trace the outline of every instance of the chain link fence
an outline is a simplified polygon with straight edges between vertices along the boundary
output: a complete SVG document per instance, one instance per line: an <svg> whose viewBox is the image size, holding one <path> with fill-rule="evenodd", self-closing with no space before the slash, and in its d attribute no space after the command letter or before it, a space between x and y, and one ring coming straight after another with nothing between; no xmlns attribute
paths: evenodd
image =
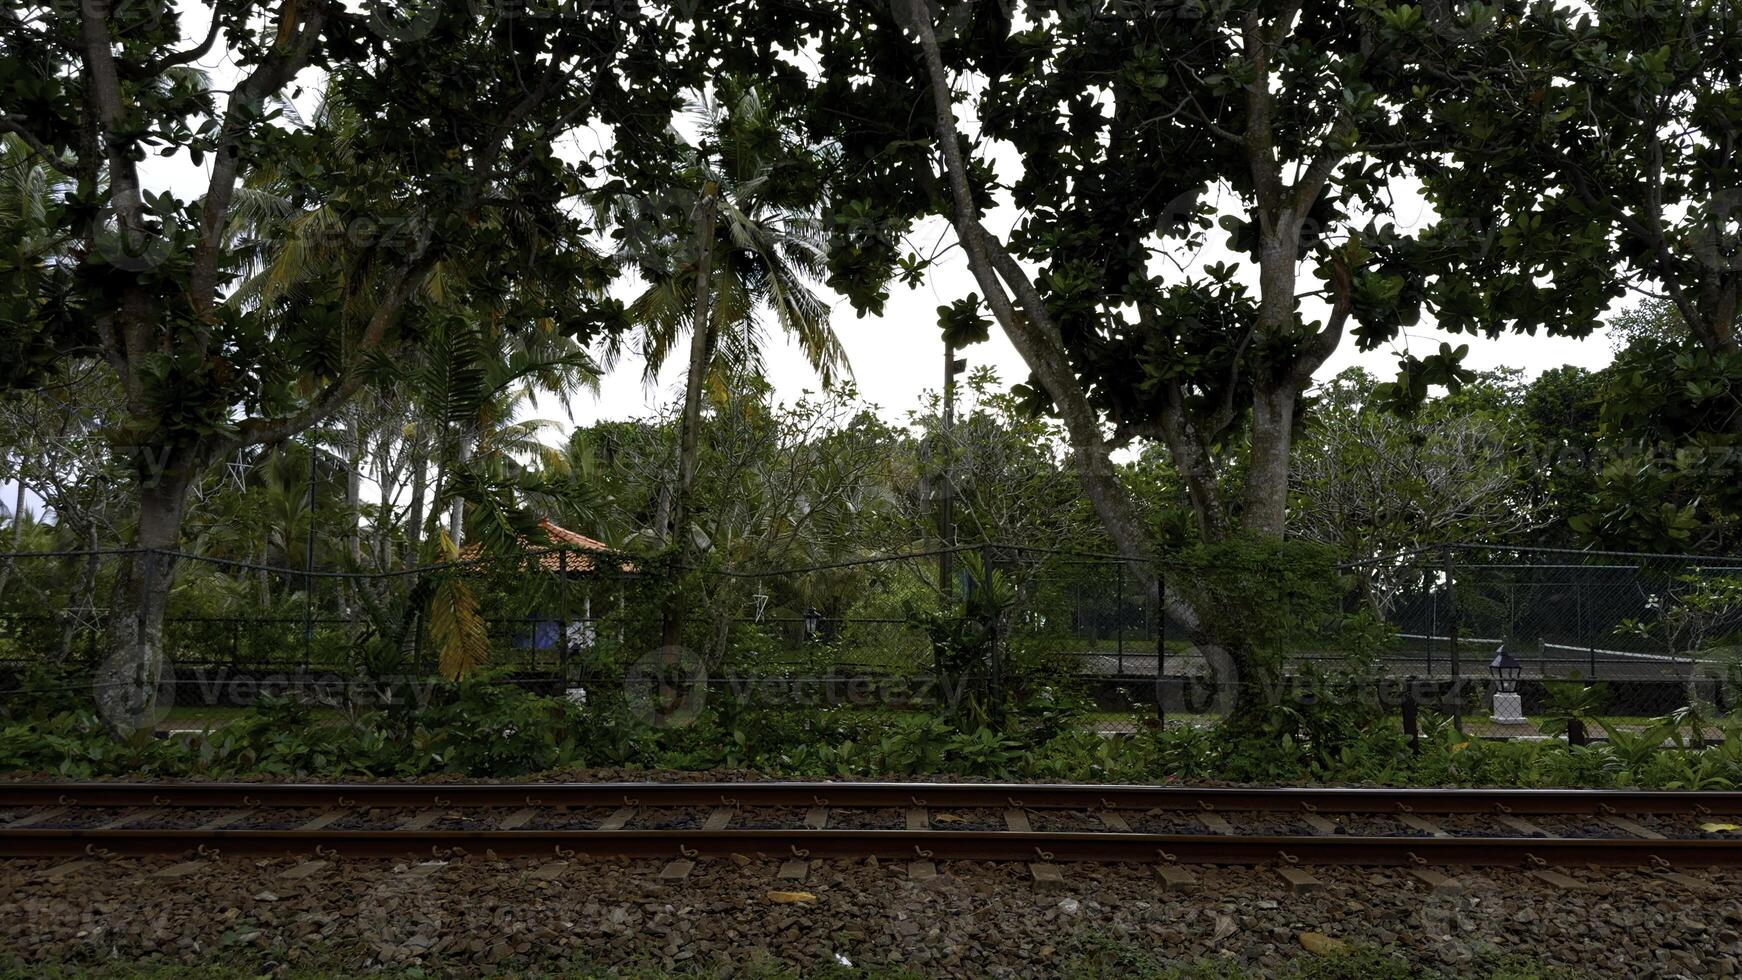
<svg viewBox="0 0 1742 980"><path fill-rule="evenodd" d="M291 569L209 557L179 556L164 618L164 647L182 705L201 699L233 704L265 688L387 675L433 677L443 666L430 615L445 583L463 582L485 623L489 665L503 680L553 691L619 686L643 663L676 644L711 699L849 710L954 710L966 703L1087 706L1082 723L1107 736L1168 725L1212 725L1227 711L1231 692L1253 683L1191 628L1168 597L1193 591L1189 568L1040 548L989 545L763 570L668 570L619 556L552 547L387 573ZM1327 620L1364 612L1382 627L1381 643L1363 654L1306 639L1282 653L1280 675L1259 697L1296 698L1309 678L1338 673L1359 689L1402 691L1422 708L1453 716L1471 733L1537 738L1571 715L1629 727L1694 704L1728 711L1742 645L1742 559L1643 555L1467 545L1372 559L1340 566L1340 607L1324 610ZM114 583L138 551L0 554L0 674L6 691L34 668L95 672L108 657ZM1382 704L1401 714L1401 694Z"/></svg>
<svg viewBox="0 0 1742 980"><path fill-rule="evenodd" d="M1471 732L1527 737L1562 728L1568 716L1592 717L1605 724L1639 727L1649 718L1703 705L1727 712L1742 647L1742 558L1631 554L1557 549L1461 545L1350 564L1354 597L1396 630L1396 648L1382 659L1387 676L1434 681L1443 693L1438 709L1457 716ZM1495 694L1517 693L1518 701L1496 701Z"/></svg>

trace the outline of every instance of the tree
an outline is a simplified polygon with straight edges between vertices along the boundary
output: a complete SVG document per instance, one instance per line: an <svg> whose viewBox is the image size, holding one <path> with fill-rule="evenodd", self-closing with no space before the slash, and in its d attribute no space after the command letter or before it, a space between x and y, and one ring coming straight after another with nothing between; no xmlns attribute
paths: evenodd
<svg viewBox="0 0 1742 980"><path fill-rule="evenodd" d="M1064 433L1055 419L1027 411L991 368L977 368L962 381L954 424L943 426L939 393L927 393L922 409L908 413L908 425L914 436L900 446L892 488L900 517L899 548L925 544L935 535L935 483L940 479L950 479L958 540L965 543L1024 544L1087 552L1102 552L1108 549L1101 526L1081 496L1080 487L1066 454Z"/></svg>
<svg viewBox="0 0 1742 980"><path fill-rule="evenodd" d="M75 19L27 2L4 5L0 60L7 113L0 124L45 160L62 161L71 184L49 215L78 261L54 265L8 256L4 275L35 290L4 305L6 335L33 345L48 337L57 355L99 356L122 389L125 414L111 432L133 471L139 517L133 543L151 557L126 564L112 602L114 643L150 683L161 664L162 608L191 488L210 464L244 447L277 444L329 418L366 384L372 366L418 344L423 287L439 269L464 305L496 304L513 324L548 317L563 334L587 339L614 326L596 306L549 308L535 283L597 281L602 273L592 255L567 245L584 237L566 198L580 191L593 165L563 161L552 145L557 134L605 117L618 127L617 155L662 154L675 88L691 83L675 16L626 19L588 7L541 19L454 2L401 22L380 8L361 13L337 3L288 1L270 8L214 1L204 40L184 48L184 10L167 4L83 5ZM270 302L226 303L249 254L231 233L245 175L266 166L290 177L297 211L332 209L344 274ZM282 102L303 72L323 73L350 105L371 107L345 158L334 158L332 125L286 126ZM142 162L153 154L209 167L205 192L192 202L150 190ZM185 66L211 51L220 37L238 76L222 102Z"/></svg>
<svg viewBox="0 0 1742 980"><path fill-rule="evenodd" d="M1432 152L1405 132L1407 80L1440 41L1413 9L1309 3L1180 4L1129 17L1088 4L1047 10L1020 29L1001 10L980 5L898 5L893 15L862 9L825 33L820 116L849 120L838 128L850 177L843 189L859 213L880 217L891 234L929 211L950 216L985 304L1031 368L1031 405L1055 412L1065 426L1085 492L1122 553L1148 557L1152 542L1110 459L1114 450L1141 438L1165 442L1188 487L1204 540L1216 541L1240 529L1268 537L1284 533L1289 451L1301 393L1351 325L1363 347L1382 343L1419 312L1419 292L1380 254L1390 179ZM1008 240L992 234L981 219L997 190L996 169L957 126L955 80L969 75L979 140L1013 147L1023 168L1008 192L1021 217ZM1216 213L1204 202L1213 190L1236 200L1223 222L1240 265L1211 265L1195 279L1155 274L1179 249L1201 245ZM1315 297L1327 300L1328 314L1315 321L1302 307ZM1236 470L1243 486L1229 487L1217 476ZM862 251L849 235L839 248Z"/></svg>
<svg viewBox="0 0 1742 980"><path fill-rule="evenodd" d="M1742 152L1736 137L1742 123L1742 9L1727 0L1601 0L1580 4L1535 3L1517 16L1488 18L1472 28L1481 42L1462 46L1437 70L1455 83L1423 88L1424 115L1449 141L1445 163L1424 170L1425 193L1445 221L1423 260L1436 257L1448 270L1434 291L1441 327L1456 330L1539 329L1576 334L1596 325L1611 301L1636 288L1676 310L1689 336L1714 357L1738 352L1736 321L1742 290ZM1730 421L1742 433L1742 415Z"/></svg>
<svg viewBox="0 0 1742 980"><path fill-rule="evenodd" d="M1655 551L1728 553L1742 538L1742 431L1735 422L1742 417L1742 352L1714 352L1693 338L1678 313L1661 305L1642 304L1618 316L1620 336L1631 337L1617 351L1613 363L1593 376L1590 400L1596 423L1585 492L1568 525L1585 539L1610 547Z"/></svg>
<svg viewBox="0 0 1742 980"><path fill-rule="evenodd" d="M678 478L659 523L661 536L687 553L692 542L689 507L696 472L703 388L711 380L718 392L732 376L760 373L763 316L770 313L782 331L795 340L826 386L847 368L844 350L829 324L829 308L810 287L823 276L824 235L816 212L823 193L824 161L814 149L795 141L791 120L765 101L755 87L728 78L721 82L718 100L704 98L696 107L701 126L697 143L683 154L683 169L658 197L625 196L614 185L602 198L603 212L617 220L625 258L636 264L648 287L632 304L628 313L640 328L648 378L656 376L687 327L690 341L683 407L679 422Z"/></svg>
<svg viewBox="0 0 1742 980"><path fill-rule="evenodd" d="M1364 562L1462 542L1504 542L1516 534L1534 529L1541 520L1528 494L1531 457L1517 409L1518 390L1501 378L1485 378L1463 388L1459 395L1432 400L1407 416L1398 414L1374 396L1378 384L1362 370L1353 367L1325 385L1307 419L1294 457L1291 525L1300 536L1333 546L1340 560ZM1387 563L1363 564L1362 588L1375 606L1384 606L1389 584L1375 579L1387 571Z"/></svg>
<svg viewBox="0 0 1742 980"><path fill-rule="evenodd" d="M1422 312L1425 283L1397 258L1401 236L1390 225L1392 182L1434 159L1438 134L1421 126L1413 89L1460 39L1413 5L1294 2L1161 3L1145 6L1141 17L1091 3L1028 11L1021 25L997 5L914 3L883 13L864 4L818 32L823 70L813 125L836 135L844 151L840 206L882 223L885 243L927 213L949 217L986 308L1031 369L1028 403L1061 419L1084 491L1120 553L1142 562L1155 557L1155 537L1111 460L1115 450L1143 439L1166 443L1197 520L1199 541L1213 548L1241 534L1272 545L1285 532L1290 450L1302 392L1348 331L1366 349L1385 343ZM1230 201L1221 217L1235 261L1176 276L1163 271L1215 227L1214 196ZM890 246L879 252L849 229L837 236L840 261L912 269ZM982 218L1003 189L1019 215L1009 236L994 235ZM1003 188L989 143L1016 151L1021 176ZM1450 384L1461 382L1450 348L1421 361ZM1190 626L1201 618L1175 593L1169 611ZM966 133L956 119L964 90L978 131ZM1263 668L1235 649L1235 661L1254 678ZM873 309L879 296L859 294L854 301Z"/></svg>
<svg viewBox="0 0 1742 980"><path fill-rule="evenodd" d="M1602 374L1569 365L1543 372L1526 387L1518 407L1519 420L1524 429L1523 446L1527 495L1535 511L1542 515L1535 538L1537 543L1575 548L1590 541L1573 530L1570 519L1592 507L1600 458L1600 417L1602 410Z"/></svg>
<svg viewBox="0 0 1742 980"><path fill-rule="evenodd" d="M1488 23L1483 44L1466 47L1445 69L1462 83L1433 91L1425 116L1453 140L1444 165L1425 173L1425 192L1456 233L1431 243L1422 260L1443 262L1441 326L1484 331L1503 324L1572 333L1599 322L1616 300L1633 292L1646 298L1609 319L1618 360L1602 373L1602 453L1592 468L1591 498L1572 518L1580 536L1613 546L1669 550L1727 547L1736 529L1735 454L1742 435L1742 357L1736 321L1742 294L1742 159L1736 134L1742 131L1742 9L1725 0L1602 0L1591 4L1535 4L1526 15Z"/></svg>

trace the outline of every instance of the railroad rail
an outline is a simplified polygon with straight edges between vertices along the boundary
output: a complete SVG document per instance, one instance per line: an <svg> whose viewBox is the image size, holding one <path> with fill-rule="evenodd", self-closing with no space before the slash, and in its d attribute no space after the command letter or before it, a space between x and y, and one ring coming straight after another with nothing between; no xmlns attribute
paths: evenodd
<svg viewBox="0 0 1742 980"><path fill-rule="evenodd" d="M869 857L915 860L1142 862L1169 864L1511 865L1742 866L1742 834L1713 819L1742 813L1742 793L1567 790L1180 787L1174 786L842 782L411 784L0 782L0 858L222 854L597 856L663 857L682 861L737 854L795 859Z"/></svg>

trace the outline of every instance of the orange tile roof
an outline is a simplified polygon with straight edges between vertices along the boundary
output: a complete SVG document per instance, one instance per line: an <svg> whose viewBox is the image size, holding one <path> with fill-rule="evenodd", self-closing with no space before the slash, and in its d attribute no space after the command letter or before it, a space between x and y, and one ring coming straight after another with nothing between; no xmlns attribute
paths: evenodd
<svg viewBox="0 0 1742 980"><path fill-rule="evenodd" d="M539 520L539 527L548 541L543 543L521 538L520 543L524 550L541 552L536 559L538 570L555 573L589 574L595 571L595 559L588 552L611 555L615 550L605 543L563 528L547 518ZM482 558L482 544L475 542L464 546L460 555L462 562ZM618 561L618 570L627 573L636 572L636 567L632 562Z"/></svg>

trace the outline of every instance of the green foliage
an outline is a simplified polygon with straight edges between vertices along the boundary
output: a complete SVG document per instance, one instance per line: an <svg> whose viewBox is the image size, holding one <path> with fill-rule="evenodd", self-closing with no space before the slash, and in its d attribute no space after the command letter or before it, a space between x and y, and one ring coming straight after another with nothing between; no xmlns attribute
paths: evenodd
<svg viewBox="0 0 1742 980"><path fill-rule="evenodd" d="M957 559L967 576L966 594L956 600L951 608L940 612L928 610L910 602L904 608L905 618L925 631L930 641L934 667L941 677L956 683L969 673L988 670L994 644L1005 619L1017 600L1015 589L1004 572L995 568L988 569L981 554L963 552Z"/></svg>
<svg viewBox="0 0 1742 980"><path fill-rule="evenodd" d="M597 765L687 770L745 770L792 778L897 778L933 776L1122 783L1193 781L1441 786L1614 787L1726 789L1742 786L1742 724L1705 717L1666 717L1637 730L1604 722L1607 740L1579 748L1557 741L1490 741L1463 736L1446 718L1424 717L1421 750L1413 751L1392 719L1327 704L1278 713L1266 730L1181 726L1109 736L1098 734L1071 705L1012 710L998 723L984 723L955 712L854 707L753 706L705 711L691 727L652 731L625 713L623 700L608 691L589 691L587 705L536 695L500 678L485 677L419 691L420 700L394 711L368 710L345 715L314 705L270 698L203 735L117 740L108 726L87 710L45 714L0 721L0 771L48 773L67 778L122 776L226 778L254 774L301 778L413 777L444 774L503 779ZM1691 726L1723 733L1715 743L1678 734Z"/></svg>
<svg viewBox="0 0 1742 980"><path fill-rule="evenodd" d="M1335 551L1324 544L1296 539L1280 540L1255 536L1240 536L1225 542L1197 546L1170 560L1170 585L1176 585L1200 617L1202 634L1250 656L1254 665L1274 669L1283 654L1326 637L1327 628L1335 629L1342 596Z"/></svg>
<svg viewBox="0 0 1742 980"><path fill-rule="evenodd" d="M1537 726L1542 734L1552 736L1568 735L1571 728L1576 727L1588 732L1597 715L1603 711L1609 699L1606 685L1581 683L1579 672L1573 671L1563 680L1544 680L1543 685L1547 693L1542 722Z"/></svg>
<svg viewBox="0 0 1742 980"><path fill-rule="evenodd" d="M429 630L432 641L436 644L441 675L451 681L464 680L485 666L489 658L490 648L485 624L479 610L478 602L466 577L469 567L462 565L441 575L432 592L429 602ZM450 561L458 558L458 552L444 531L441 536L442 547Z"/></svg>
<svg viewBox="0 0 1742 980"><path fill-rule="evenodd" d="M1454 393L1427 401L1403 415L1384 402L1381 388L1366 372L1352 367L1318 389L1296 442L1292 468L1290 524L1293 532L1334 546L1345 559L1367 558L1468 541L1500 543L1543 522L1542 504L1531 491L1539 457L1519 403L1524 396L1515 374L1500 372L1477 377Z"/></svg>

